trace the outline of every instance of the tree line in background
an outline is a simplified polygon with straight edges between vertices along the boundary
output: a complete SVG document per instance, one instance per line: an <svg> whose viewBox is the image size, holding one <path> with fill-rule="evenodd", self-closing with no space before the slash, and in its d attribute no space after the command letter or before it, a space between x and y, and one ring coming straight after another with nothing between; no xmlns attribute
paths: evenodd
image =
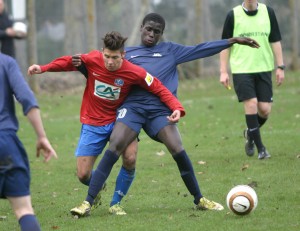
<svg viewBox="0 0 300 231"><path fill-rule="evenodd" d="M29 34L27 40L27 54L18 54L19 59L26 59L28 63L47 63L56 57L78 53L86 53L93 49L101 49L101 38L109 31L116 30L128 37L127 45L134 45L139 44L140 36L139 30L143 17L150 12L160 13L166 20L166 28L164 34L164 39L187 45L191 45L207 41L220 39L224 21L228 11L243 1L240 0L157 0L50 0L27 0L27 17L29 28ZM299 1L295 0L266 0L261 2L271 6L275 10L283 38L282 42L285 60L288 67L294 70L300 70L299 33ZM180 65L180 77L185 78L194 78L209 75L218 75L219 60L217 56Z"/></svg>

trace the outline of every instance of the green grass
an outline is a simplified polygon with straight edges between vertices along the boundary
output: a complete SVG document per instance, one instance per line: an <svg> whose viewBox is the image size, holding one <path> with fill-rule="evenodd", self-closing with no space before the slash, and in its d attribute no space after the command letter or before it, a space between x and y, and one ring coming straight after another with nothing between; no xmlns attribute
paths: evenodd
<svg viewBox="0 0 300 231"><path fill-rule="evenodd" d="M104 204L92 213L91 217L75 220L70 216L69 210L84 200L87 188L78 182L75 174L76 160L73 154L78 140L80 128L79 115L81 92L70 94L63 93L52 95L42 95L38 97L46 130L50 139L57 151L59 158L46 164L41 159L36 159L34 150L35 139L33 131L18 107L18 113L20 120L20 129L19 134L29 154L31 165L32 180L31 187L33 205L43 230L68 230L72 231L99 230L111 231L118 230L156 230L210 230L239 231L268 230L277 231L286 230L293 231L300 230L300 143L300 73L286 73L286 82L280 87L274 87L274 102L271 117L261 131L264 143L273 157L269 160L261 161L256 157L248 158L244 153L244 140L242 134L245 124L242 104L238 104L233 90L229 91L219 85L217 78L182 81L179 91L179 96L188 113L179 124L185 148L191 159L203 194L208 198L225 204L226 195L234 185L257 182L258 208L248 216L236 216L226 208L221 212L193 210L193 198L189 194L180 177L175 163L164 146L149 139L143 132L140 136L141 140L139 148L136 178L128 194L124 199L122 204L129 215L121 217L108 215L108 207L121 161L117 162L108 180L108 189L103 198ZM7 201L0 200L0 215L8 217L0 222L0 230L18 230L18 224ZM162 150L167 154L161 156L155 154ZM197 161L206 161L205 165L200 165Z"/></svg>

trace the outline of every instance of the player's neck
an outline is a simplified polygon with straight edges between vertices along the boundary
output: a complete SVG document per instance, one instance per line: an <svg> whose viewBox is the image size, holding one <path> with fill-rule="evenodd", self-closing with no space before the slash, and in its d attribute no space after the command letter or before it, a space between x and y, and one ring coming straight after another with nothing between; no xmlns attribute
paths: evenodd
<svg viewBox="0 0 300 231"><path fill-rule="evenodd" d="M249 11L254 11L258 9L258 2L256 1L252 3L248 3L247 1L242 3L242 8L243 6L244 10Z"/></svg>

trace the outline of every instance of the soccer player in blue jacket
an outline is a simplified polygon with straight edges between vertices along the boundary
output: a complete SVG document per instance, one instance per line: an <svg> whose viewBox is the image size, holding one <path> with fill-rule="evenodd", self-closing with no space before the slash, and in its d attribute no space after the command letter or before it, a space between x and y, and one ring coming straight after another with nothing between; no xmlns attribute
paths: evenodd
<svg viewBox="0 0 300 231"><path fill-rule="evenodd" d="M15 60L7 55L0 53L0 198L6 198L8 199L20 225L21 231L40 231L40 226L34 214L31 202L30 191L30 176L29 163L26 151L18 137L17 133L19 126L15 111L15 99L23 106L23 112L28 118L37 136L36 148L37 152L37 156L40 156L40 152L43 151L43 155L46 162L53 157L57 158L56 152L52 147L47 138L42 122L38 105L33 93L22 75L20 70Z"/></svg>
<svg viewBox="0 0 300 231"><path fill-rule="evenodd" d="M196 209L205 210L222 210L223 206L216 202L208 200L202 195L190 160L183 146L179 131L175 123L169 123L166 117L170 114L170 110L162 104L158 98L137 87L129 95L120 109L110 140L109 146L106 151L96 170L99 173L93 175L89 189L87 200L91 204L103 185L110 171L110 166L117 161L122 153L123 165L117 178L116 186L111 204L109 210L110 214L125 215L126 213L120 205L121 198L127 193L135 175L135 171L136 153L128 154L124 155L124 151L128 144L135 140L142 128L154 140L164 143L177 164L181 177L190 193L194 196L194 202ZM250 46L256 48L260 46L254 40L247 38L234 38L204 43L193 46L186 46L170 42L159 42L163 34L165 27L165 21L163 17L155 13L150 13L145 16L140 29L141 35L141 45L133 47L126 47L126 59L133 63L141 66L154 75L158 77L165 86L175 95L177 94L178 82L178 78L177 65L194 60L214 55L236 43ZM89 209L85 203L77 207L78 216L86 216L85 209L89 214ZM80 57L74 57L74 65L78 65L77 61Z"/></svg>

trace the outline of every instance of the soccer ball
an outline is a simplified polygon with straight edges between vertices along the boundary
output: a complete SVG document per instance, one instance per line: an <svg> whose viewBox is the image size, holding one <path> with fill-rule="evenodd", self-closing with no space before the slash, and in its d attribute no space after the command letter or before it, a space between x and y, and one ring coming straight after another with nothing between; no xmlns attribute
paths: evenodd
<svg viewBox="0 0 300 231"><path fill-rule="evenodd" d="M246 215L250 213L252 211L254 211L257 206L258 202L257 194L253 188L247 185L237 185L231 189L227 195L226 201L227 203L227 207L233 212L238 215Z"/></svg>

